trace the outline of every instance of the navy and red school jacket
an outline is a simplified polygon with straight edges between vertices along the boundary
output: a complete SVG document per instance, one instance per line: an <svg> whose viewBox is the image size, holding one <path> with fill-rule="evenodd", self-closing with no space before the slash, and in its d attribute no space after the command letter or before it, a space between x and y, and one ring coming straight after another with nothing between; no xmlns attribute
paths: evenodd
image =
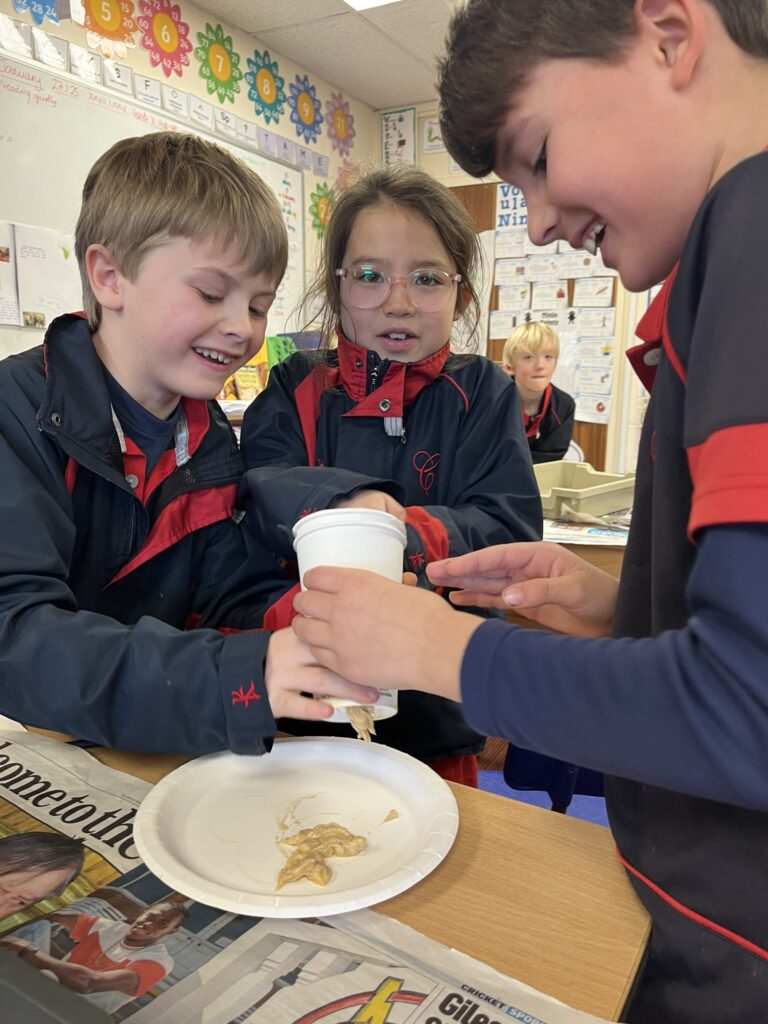
<svg viewBox="0 0 768 1024"><path fill-rule="evenodd" d="M175 450L165 452L147 480L144 457L114 420L103 370L84 318L64 315L53 322L41 346L0 361L0 665L0 712L28 724L61 731L100 744L129 750L197 754L228 748L253 754L269 748L275 727L264 686L263 671L268 632L219 632L216 626L245 631L257 628L273 595L286 589L286 579L275 560L232 518L242 463L230 426L215 402L184 400L182 427L177 429Z"/></svg>
<svg viewBox="0 0 768 1024"><path fill-rule="evenodd" d="M404 563L426 587L426 563L493 544L540 538L541 506L523 430L516 387L493 363L483 357L451 357L448 345L420 362L382 361L376 353L340 338L338 350L323 355L298 353L271 369L268 386L249 407L244 418L241 443L247 469L241 498L253 530L283 559L294 560L291 528L298 519L364 487L388 492L406 507L408 540ZM416 691L401 694L399 715L377 724L379 739L427 761L478 752L483 738L467 725L457 704ZM302 731L338 732L339 726L301 722Z"/></svg>
<svg viewBox="0 0 768 1024"><path fill-rule="evenodd" d="M768 230L768 154L758 155L734 167L708 194L692 226L679 267L647 312L637 332L646 343L633 357L652 393L641 438L632 526L625 556L612 640L580 640L486 623L473 635L463 663L462 692L469 721L519 744L605 772L608 813L622 862L654 921L649 956L626 1019L636 1024L663 1021L703 1024L763 1024L768 1017L768 470L768 267L763 252Z"/></svg>
<svg viewBox="0 0 768 1024"><path fill-rule="evenodd" d="M573 433L575 416L575 402L572 396L550 383L542 397L538 412L530 417L523 414L524 426L534 464L560 460L566 455Z"/></svg>

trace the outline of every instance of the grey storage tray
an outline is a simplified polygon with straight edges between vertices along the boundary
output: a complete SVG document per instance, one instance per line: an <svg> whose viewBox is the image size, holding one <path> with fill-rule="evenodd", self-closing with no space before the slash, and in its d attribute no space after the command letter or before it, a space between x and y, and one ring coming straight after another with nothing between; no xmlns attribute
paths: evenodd
<svg viewBox="0 0 768 1024"><path fill-rule="evenodd" d="M590 464L560 461L534 465L534 470L542 501L544 517L550 519L562 518L562 508L564 504L574 511L600 516L632 506L635 474L613 474L595 470Z"/></svg>

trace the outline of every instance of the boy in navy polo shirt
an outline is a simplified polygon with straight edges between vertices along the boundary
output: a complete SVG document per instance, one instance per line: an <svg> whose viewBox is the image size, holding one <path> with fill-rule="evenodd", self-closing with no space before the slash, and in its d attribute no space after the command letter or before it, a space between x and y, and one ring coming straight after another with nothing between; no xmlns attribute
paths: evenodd
<svg viewBox="0 0 768 1024"><path fill-rule="evenodd" d="M272 557L241 529L234 501L243 465L231 428L214 399L226 378L256 353L264 341L267 314L287 264L287 236L276 199L257 175L220 148L191 135L160 133L120 141L97 161L86 180L75 239L87 315L61 316L50 325L43 345L0 362L0 666L0 713L34 726L57 730L100 744L136 751L200 754L225 748L256 754L270 748L277 715L322 719L333 712L328 704L309 699L304 693L332 694L351 685L320 668L291 631L257 632L255 627L279 625L279 608L266 609L289 584Z"/></svg>
<svg viewBox="0 0 768 1024"><path fill-rule="evenodd" d="M515 744L606 772L606 800L621 859L654 921L649 956L625 1016L636 1023L763 1024L768 1016L768 360L765 353L768 318L768 153L768 11L765 0L471 0L454 21L441 77L443 137L454 157L473 175L495 172L525 192L530 236L540 245L560 238L601 255L633 291L667 280L637 331L644 343L634 358L652 392L640 447L633 522L618 594L615 581L553 544L518 544L487 549L430 566L433 584L461 588L452 595L455 604L508 607L572 636L556 636L454 613L437 596L349 570L323 569L308 575L293 627L329 668L371 685L415 687L463 700L467 718L479 731L508 737Z"/></svg>
<svg viewBox="0 0 768 1024"><path fill-rule="evenodd" d="M540 322L523 323L515 328L505 343L503 351L502 370L515 382L519 396L526 435L534 464L563 460L568 450L574 429L575 403L573 397L552 383L560 352L560 343L557 333L549 326Z"/></svg>

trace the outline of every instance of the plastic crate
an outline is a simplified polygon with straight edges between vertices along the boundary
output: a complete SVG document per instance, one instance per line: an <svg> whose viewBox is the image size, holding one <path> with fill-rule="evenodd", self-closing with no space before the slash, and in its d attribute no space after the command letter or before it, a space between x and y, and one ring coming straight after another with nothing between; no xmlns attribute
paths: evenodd
<svg viewBox="0 0 768 1024"><path fill-rule="evenodd" d="M589 463L559 461L533 465L542 501L544 517L550 519L562 519L562 509L564 504L574 511L599 516L631 507L633 500L635 474L612 474L595 470Z"/></svg>

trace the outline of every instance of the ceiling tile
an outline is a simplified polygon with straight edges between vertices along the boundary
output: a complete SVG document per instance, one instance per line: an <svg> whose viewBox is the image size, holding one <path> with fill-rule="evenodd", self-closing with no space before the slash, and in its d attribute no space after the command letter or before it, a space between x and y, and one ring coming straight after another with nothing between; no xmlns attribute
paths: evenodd
<svg viewBox="0 0 768 1024"><path fill-rule="evenodd" d="M384 35L357 15L348 14L309 24L261 32L260 37L263 42L349 94L378 109L429 100L435 96L433 69L396 42Z"/></svg>
<svg viewBox="0 0 768 1024"><path fill-rule="evenodd" d="M198 7L219 19L258 36L265 29L304 24L330 16L347 12L350 8L341 0L313 0L290 3L285 0L207 0L203 3L196 2Z"/></svg>
<svg viewBox="0 0 768 1024"><path fill-rule="evenodd" d="M442 50L450 12L457 0L403 0L359 13L354 12L341 0L299 0L291 4L283 0L207 0L198 6L210 16L254 35L259 43L378 110L435 100L436 58Z"/></svg>

